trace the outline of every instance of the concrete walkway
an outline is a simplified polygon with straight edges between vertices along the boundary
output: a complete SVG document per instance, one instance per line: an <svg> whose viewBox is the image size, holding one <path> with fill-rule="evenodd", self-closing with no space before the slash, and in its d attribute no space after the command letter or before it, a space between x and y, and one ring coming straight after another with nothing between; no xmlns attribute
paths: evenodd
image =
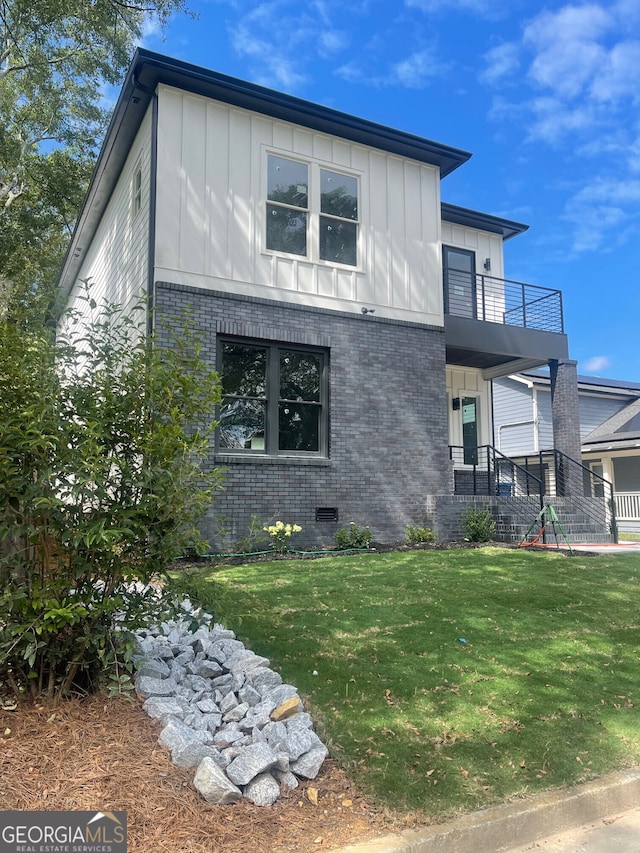
<svg viewBox="0 0 640 853"><path fill-rule="evenodd" d="M621 553L640 553L640 541L634 541L632 542L620 542L616 544L576 544L571 546L574 551L581 551L600 554Z"/></svg>
<svg viewBox="0 0 640 853"><path fill-rule="evenodd" d="M340 853L526 853L640 853L640 769L615 773L601 779L473 813L448 823L386 836L375 840L341 848Z"/></svg>

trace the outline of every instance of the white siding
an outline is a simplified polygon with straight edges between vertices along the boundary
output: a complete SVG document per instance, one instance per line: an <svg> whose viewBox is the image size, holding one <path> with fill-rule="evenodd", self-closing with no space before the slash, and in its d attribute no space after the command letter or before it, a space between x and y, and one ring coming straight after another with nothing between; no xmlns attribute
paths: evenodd
<svg viewBox="0 0 640 853"><path fill-rule="evenodd" d="M487 276L498 278L504 278L503 248L503 238L499 235L443 221L442 226L442 244L474 252L476 256L476 273L481 274L485 273L484 264L487 258L490 259L491 269Z"/></svg>
<svg viewBox="0 0 640 853"><path fill-rule="evenodd" d="M535 434L533 394L532 389L520 382L505 377L493 382L493 411L495 427L495 446L502 453L506 455L515 455L535 452Z"/></svg>
<svg viewBox="0 0 640 853"><path fill-rule="evenodd" d="M124 314L130 314L133 304L140 304L147 285L148 261L151 135L151 110L150 108L140 128L92 242L87 251L76 282L69 297L69 306L85 314L90 309L82 298L85 288L83 282L89 282L89 294L100 307L106 303L120 305ZM133 177L139 167L141 171L140 210L134 211ZM136 316L144 327L144 312L140 311Z"/></svg>
<svg viewBox="0 0 640 853"><path fill-rule="evenodd" d="M446 245L475 252L475 268L477 275L476 286L476 317L487 321L501 323L504 321L505 297L503 278L503 241L500 235L442 221L442 243ZM485 270L485 263L489 259L490 271Z"/></svg>
<svg viewBox="0 0 640 853"><path fill-rule="evenodd" d="M377 315L443 325L440 255L440 205L438 169L161 85L159 89L158 186L155 279L358 312L364 306L376 309ZM274 254L264 249L266 174L266 152L302 158L319 165L342 169L360 178L360 238L357 268Z"/></svg>

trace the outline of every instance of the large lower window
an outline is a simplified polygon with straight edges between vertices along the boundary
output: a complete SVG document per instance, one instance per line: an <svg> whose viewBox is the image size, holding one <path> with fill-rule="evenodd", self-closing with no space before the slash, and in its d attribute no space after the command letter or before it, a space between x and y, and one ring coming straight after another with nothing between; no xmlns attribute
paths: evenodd
<svg viewBox="0 0 640 853"><path fill-rule="evenodd" d="M321 350L312 350L283 345L223 339L220 344L219 362L222 378L223 398L219 417L218 447L220 451L257 453L271 455L311 454L326 455L327 439L327 397L326 354Z"/></svg>
<svg viewBox="0 0 640 853"><path fill-rule="evenodd" d="M358 265L358 178L310 164L268 154L267 163L266 247L270 250L303 256L312 259L353 266Z"/></svg>

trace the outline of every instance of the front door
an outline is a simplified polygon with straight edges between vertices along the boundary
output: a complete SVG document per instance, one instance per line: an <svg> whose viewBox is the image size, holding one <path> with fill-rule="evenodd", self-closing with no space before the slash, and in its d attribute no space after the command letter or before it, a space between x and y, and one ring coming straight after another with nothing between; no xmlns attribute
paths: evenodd
<svg viewBox="0 0 640 853"><path fill-rule="evenodd" d="M462 421L462 431L463 457L465 465L478 465L478 400L474 397L462 397L461 403Z"/></svg>
<svg viewBox="0 0 640 853"><path fill-rule="evenodd" d="M465 317L476 318L475 252L455 248L443 245L443 268L445 313Z"/></svg>

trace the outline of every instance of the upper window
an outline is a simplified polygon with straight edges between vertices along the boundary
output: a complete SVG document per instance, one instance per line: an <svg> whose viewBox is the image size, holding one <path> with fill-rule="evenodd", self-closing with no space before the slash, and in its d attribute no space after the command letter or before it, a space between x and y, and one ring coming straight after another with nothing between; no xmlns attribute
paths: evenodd
<svg viewBox="0 0 640 853"><path fill-rule="evenodd" d="M325 353L320 350L308 350L282 345L227 340L221 342L220 361L223 395L219 421L218 449L233 452L255 452L268 455L308 453L326 456L327 386Z"/></svg>
<svg viewBox="0 0 640 853"><path fill-rule="evenodd" d="M141 209L142 205L142 169L140 165L134 171L132 187L132 196L133 216L135 217Z"/></svg>
<svg viewBox="0 0 640 853"><path fill-rule="evenodd" d="M357 246L359 217L358 202L358 178L309 164L268 154L267 183L267 202L266 245L268 249L355 267L358 262ZM310 190L310 178L317 191Z"/></svg>

